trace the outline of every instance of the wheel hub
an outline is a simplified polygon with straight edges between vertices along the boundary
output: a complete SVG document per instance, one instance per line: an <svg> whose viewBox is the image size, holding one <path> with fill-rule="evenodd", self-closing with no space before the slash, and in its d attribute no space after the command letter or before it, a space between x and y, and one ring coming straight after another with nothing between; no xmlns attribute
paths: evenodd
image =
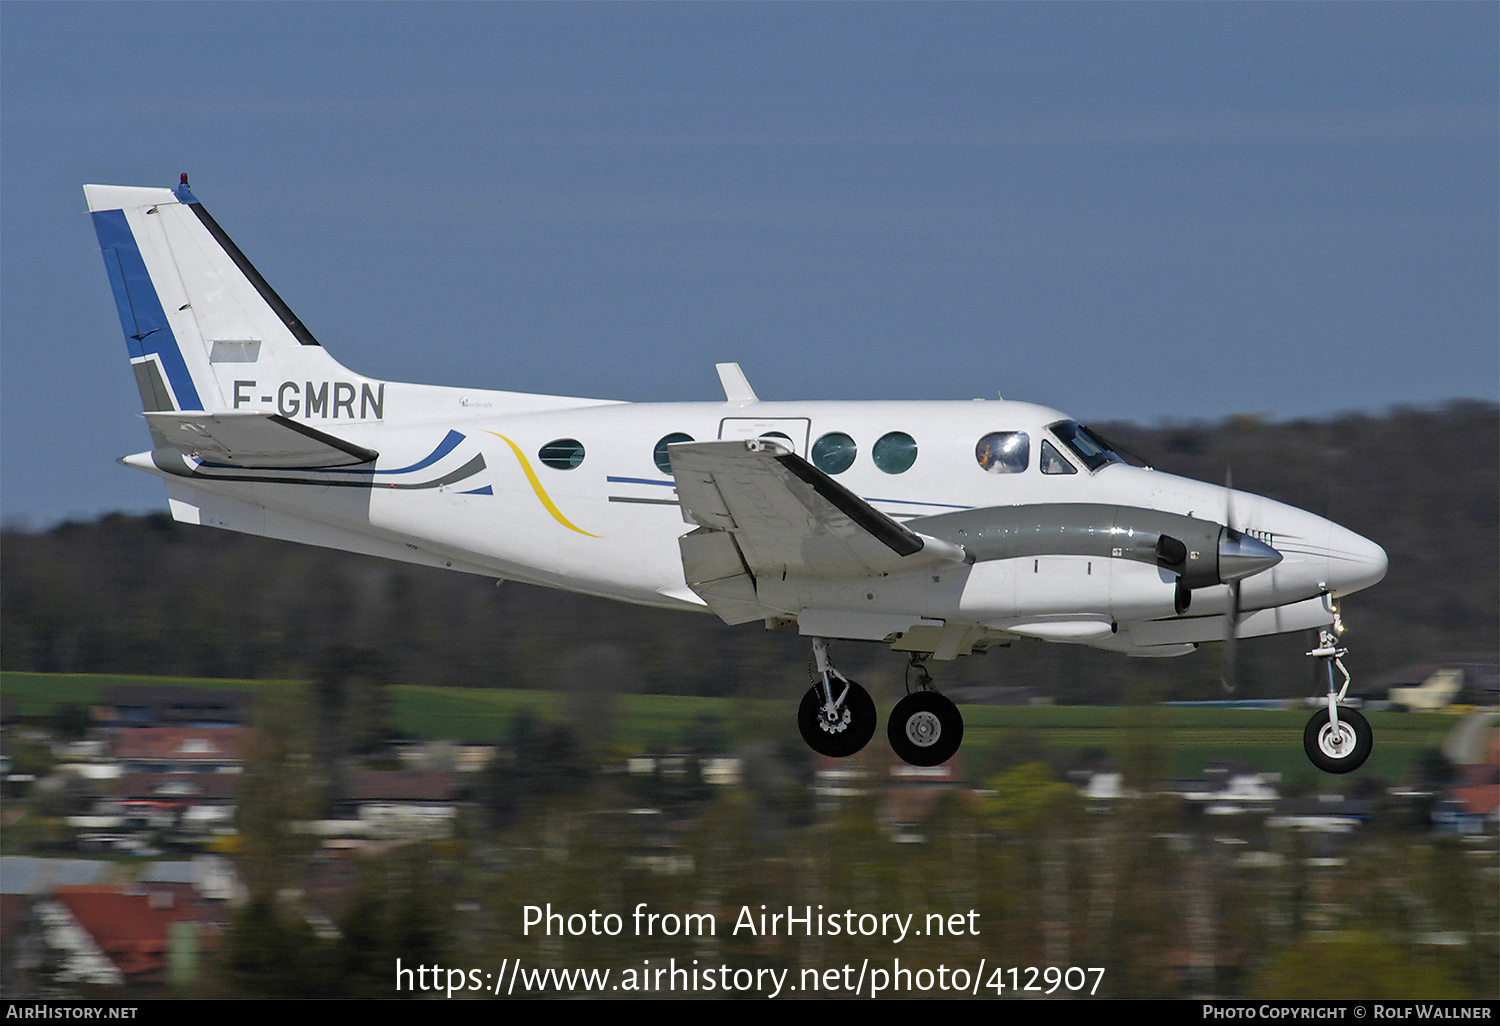
<svg viewBox="0 0 1500 1026"><path fill-rule="evenodd" d="M1349 755L1357 741L1356 734L1348 725L1341 723L1336 730L1332 724L1325 725L1320 732L1318 741L1320 749L1331 758L1343 758Z"/></svg>
<svg viewBox="0 0 1500 1026"><path fill-rule="evenodd" d="M847 728L852 718L850 710L846 707L842 709L825 705L822 711L820 725L824 731L832 733L840 732Z"/></svg>
<svg viewBox="0 0 1500 1026"><path fill-rule="evenodd" d="M938 741L942 733L940 719L930 711L920 711L908 717L905 724L905 733L908 740L913 744L920 747L929 747Z"/></svg>

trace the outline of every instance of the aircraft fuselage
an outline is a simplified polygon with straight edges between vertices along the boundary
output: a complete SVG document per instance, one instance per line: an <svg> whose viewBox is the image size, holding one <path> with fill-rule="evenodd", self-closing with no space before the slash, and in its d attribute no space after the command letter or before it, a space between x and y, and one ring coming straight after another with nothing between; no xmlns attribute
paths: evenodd
<svg viewBox="0 0 1500 1026"><path fill-rule="evenodd" d="M379 381L356 374L332 359L187 189L186 176L178 190L85 186L153 445L123 462L165 478L173 516L178 520L673 609L711 611L729 623L794 624L811 639L820 682L804 698L797 717L804 739L824 755L848 755L870 740L876 714L869 696L828 661L828 639L878 640L910 655L913 669L1020 637L1094 646L1135 655L1179 655L1206 641L1317 629L1330 683L1326 709L1304 739L1315 763L1342 773L1360 765L1369 751L1368 725L1338 709L1337 599L1381 580L1387 561L1380 547L1323 518L1270 499L1131 465L1102 438L1058 411L1013 401L760 401L736 364L719 365L724 402L632 403ZM904 760L933 766L956 752L963 724L953 704L929 689L925 669L919 687L890 714L890 742Z"/></svg>

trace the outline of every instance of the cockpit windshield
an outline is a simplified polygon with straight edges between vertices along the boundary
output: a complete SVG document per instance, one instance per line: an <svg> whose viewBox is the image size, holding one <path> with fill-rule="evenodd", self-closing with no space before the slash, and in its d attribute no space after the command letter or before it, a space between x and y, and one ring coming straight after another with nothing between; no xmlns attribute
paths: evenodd
<svg viewBox="0 0 1500 1026"><path fill-rule="evenodd" d="M1125 463L1125 459L1112 448L1109 443L1086 427L1074 421L1062 421L1049 425L1049 430L1062 442L1093 472L1111 463Z"/></svg>

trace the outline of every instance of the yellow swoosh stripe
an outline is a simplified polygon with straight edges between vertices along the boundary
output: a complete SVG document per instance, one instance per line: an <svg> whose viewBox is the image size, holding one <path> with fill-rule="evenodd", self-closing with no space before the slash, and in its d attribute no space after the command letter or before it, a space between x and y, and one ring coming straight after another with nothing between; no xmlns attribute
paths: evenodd
<svg viewBox="0 0 1500 1026"><path fill-rule="evenodd" d="M541 484L528 461L518 446L510 439L493 431L487 432L504 441L512 450L519 462L530 484L538 498L551 515L564 526L588 537L599 537L579 528L568 520L555 505Z"/></svg>

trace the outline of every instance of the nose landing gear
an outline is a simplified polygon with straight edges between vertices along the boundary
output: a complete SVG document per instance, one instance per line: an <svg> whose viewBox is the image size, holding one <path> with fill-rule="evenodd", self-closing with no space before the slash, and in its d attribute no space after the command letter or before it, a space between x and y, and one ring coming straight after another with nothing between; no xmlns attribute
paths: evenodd
<svg viewBox="0 0 1500 1026"><path fill-rule="evenodd" d="M1339 707L1352 679L1340 660L1348 651L1338 646L1338 634L1343 630L1336 606L1329 600L1330 609L1334 616L1333 626L1320 629L1318 646L1306 654L1323 661L1327 685L1326 707L1314 715L1304 731L1304 749L1311 762L1325 772L1340 774L1352 772L1364 764L1373 749L1373 731L1365 718L1354 709ZM1342 685L1337 685L1335 670L1342 676Z"/></svg>

